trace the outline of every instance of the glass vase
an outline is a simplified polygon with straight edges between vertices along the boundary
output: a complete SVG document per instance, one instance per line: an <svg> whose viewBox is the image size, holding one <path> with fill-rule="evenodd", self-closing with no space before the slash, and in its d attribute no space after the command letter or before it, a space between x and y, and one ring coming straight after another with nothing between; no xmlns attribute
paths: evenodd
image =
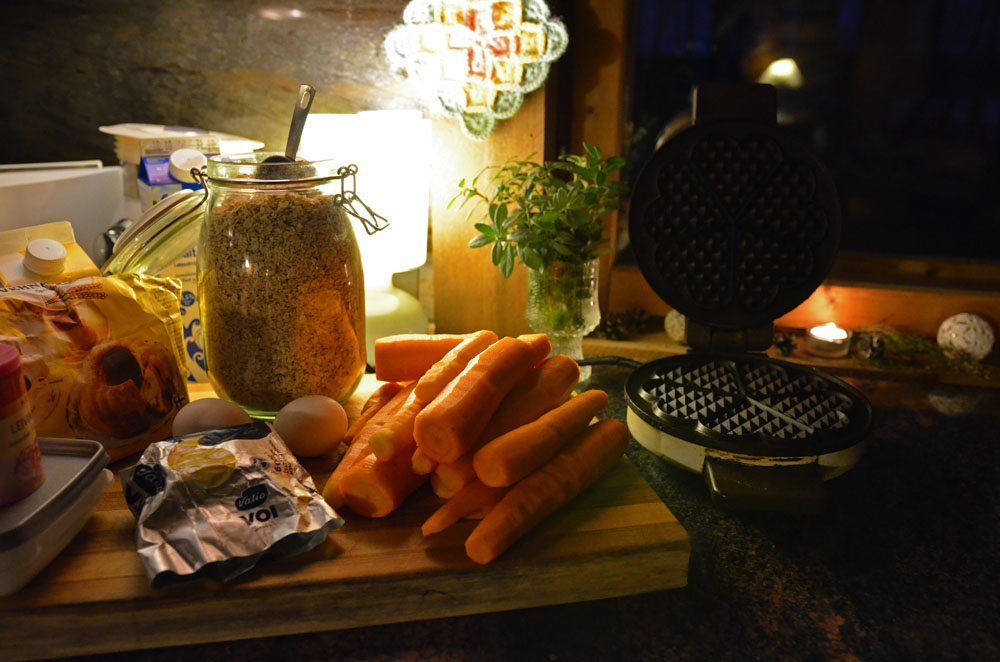
<svg viewBox="0 0 1000 662"><path fill-rule="evenodd" d="M582 339L597 327L600 321L600 312L598 302L598 270L599 260L595 259L582 263L556 262L538 269L528 269L528 297L525 315L526 321L535 332L548 334L554 353L565 354L578 361L583 358ZM590 377L590 367L581 367L581 381Z"/></svg>

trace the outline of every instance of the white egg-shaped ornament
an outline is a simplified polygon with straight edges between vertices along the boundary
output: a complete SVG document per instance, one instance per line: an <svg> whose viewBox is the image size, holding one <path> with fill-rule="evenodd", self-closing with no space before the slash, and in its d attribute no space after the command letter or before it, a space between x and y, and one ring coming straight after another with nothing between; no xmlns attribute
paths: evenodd
<svg viewBox="0 0 1000 662"><path fill-rule="evenodd" d="M965 353L977 360L981 360L988 356L992 350L995 338L994 332L990 324L983 318L977 315L969 313L959 313L948 318L940 325L937 335L937 344L946 351L957 351Z"/></svg>

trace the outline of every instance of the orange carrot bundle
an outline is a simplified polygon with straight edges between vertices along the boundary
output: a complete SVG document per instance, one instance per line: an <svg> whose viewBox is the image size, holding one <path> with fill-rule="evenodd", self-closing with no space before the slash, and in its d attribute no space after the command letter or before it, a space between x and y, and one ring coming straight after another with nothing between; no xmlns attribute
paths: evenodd
<svg viewBox="0 0 1000 662"><path fill-rule="evenodd" d="M502 400L518 381L533 370L536 360L532 347L517 338L505 337L490 346L473 359L463 371L448 384L440 394L417 415L414 428L414 437L423 454L437 462L452 462L471 449Z"/></svg>
<svg viewBox="0 0 1000 662"><path fill-rule="evenodd" d="M418 379L413 392L407 401L370 440L371 449L379 460L388 461L396 451L405 447L412 438L415 418L427 403L433 400L453 378L460 374L471 360L497 340L496 333L483 330L470 335L463 340L438 361ZM430 467L425 473L432 471L434 467Z"/></svg>
<svg viewBox="0 0 1000 662"><path fill-rule="evenodd" d="M377 339L374 345L374 357L376 378L382 381L392 381L407 382L417 380L441 358L467 337L463 334L400 334Z"/></svg>
<svg viewBox="0 0 1000 662"><path fill-rule="evenodd" d="M473 463L476 475L484 484L495 487L509 486L520 480L546 463L567 443L585 429L596 414L608 406L608 396L603 390L588 390L574 397L531 422L498 437L487 443L474 454Z"/></svg>
<svg viewBox="0 0 1000 662"><path fill-rule="evenodd" d="M323 491L323 496L329 505L335 509L343 505L343 499L339 486L340 482L346 473L360 460L370 453L369 439L384 423L406 401L416 384L410 384L399 389L389 401L378 409L362 428L356 433L348 450L327 481Z"/></svg>
<svg viewBox="0 0 1000 662"><path fill-rule="evenodd" d="M439 532L449 527L462 518L482 518L503 498L508 488L498 488L485 486L480 481L472 481L458 492L429 517L423 524L421 528L422 534L426 536Z"/></svg>
<svg viewBox="0 0 1000 662"><path fill-rule="evenodd" d="M404 387L396 382L388 382L383 384L371 394L362 407L360 415L348 428L341 442L350 444L357 434L377 412L395 396Z"/></svg>
<svg viewBox="0 0 1000 662"><path fill-rule="evenodd" d="M505 551L515 542L559 508L565 505L615 465L626 451L629 441L628 429L623 423L607 418L589 427L561 450L540 469L511 487L501 501L494 506L468 537L465 544L467 555L474 561L481 564L489 563Z"/></svg>
<svg viewBox="0 0 1000 662"><path fill-rule="evenodd" d="M407 497L427 481L428 476L416 474L411 468L409 455L404 452L394 455L392 459L384 462L377 459L374 454L369 454L348 470L340 482L339 488L345 504L355 513L362 516L372 518L384 517L399 507Z"/></svg>
<svg viewBox="0 0 1000 662"><path fill-rule="evenodd" d="M436 479L432 484L437 483L445 493L455 493L476 476L473 466L473 453L486 443L516 428L531 422L568 399L579 380L580 372L578 364L567 355L557 354L544 360L538 368L520 381L504 398L472 449L454 462L438 464L434 470Z"/></svg>

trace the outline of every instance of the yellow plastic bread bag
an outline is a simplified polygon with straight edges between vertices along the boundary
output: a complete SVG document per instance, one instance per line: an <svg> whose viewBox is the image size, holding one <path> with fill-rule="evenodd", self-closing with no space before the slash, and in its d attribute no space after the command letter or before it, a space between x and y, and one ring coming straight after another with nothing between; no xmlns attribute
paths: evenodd
<svg viewBox="0 0 1000 662"><path fill-rule="evenodd" d="M12 344L20 350L35 423L39 437L85 438L102 442L113 461L143 449L151 443L169 437L174 415L187 401L186 385L178 366L182 365L179 294L180 281L133 274L124 274L105 277L88 277L61 284L28 284L0 289L0 342Z"/></svg>

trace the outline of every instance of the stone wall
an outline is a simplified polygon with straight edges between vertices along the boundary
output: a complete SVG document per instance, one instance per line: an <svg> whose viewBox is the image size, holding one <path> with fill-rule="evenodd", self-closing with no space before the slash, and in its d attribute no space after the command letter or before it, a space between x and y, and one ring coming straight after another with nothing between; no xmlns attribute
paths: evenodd
<svg viewBox="0 0 1000 662"><path fill-rule="evenodd" d="M3 135L0 162L10 163L101 158L107 165L116 163L112 138L98 131L98 126L129 122L191 126L237 134L265 142L266 149L283 149L298 84L308 81L318 89L312 112L352 112L365 109L423 108L414 85L392 67L381 46L386 33L400 21L407 0L182 0L137 2L121 0L9 0L0 7L0 70L3 82L0 115Z"/></svg>

